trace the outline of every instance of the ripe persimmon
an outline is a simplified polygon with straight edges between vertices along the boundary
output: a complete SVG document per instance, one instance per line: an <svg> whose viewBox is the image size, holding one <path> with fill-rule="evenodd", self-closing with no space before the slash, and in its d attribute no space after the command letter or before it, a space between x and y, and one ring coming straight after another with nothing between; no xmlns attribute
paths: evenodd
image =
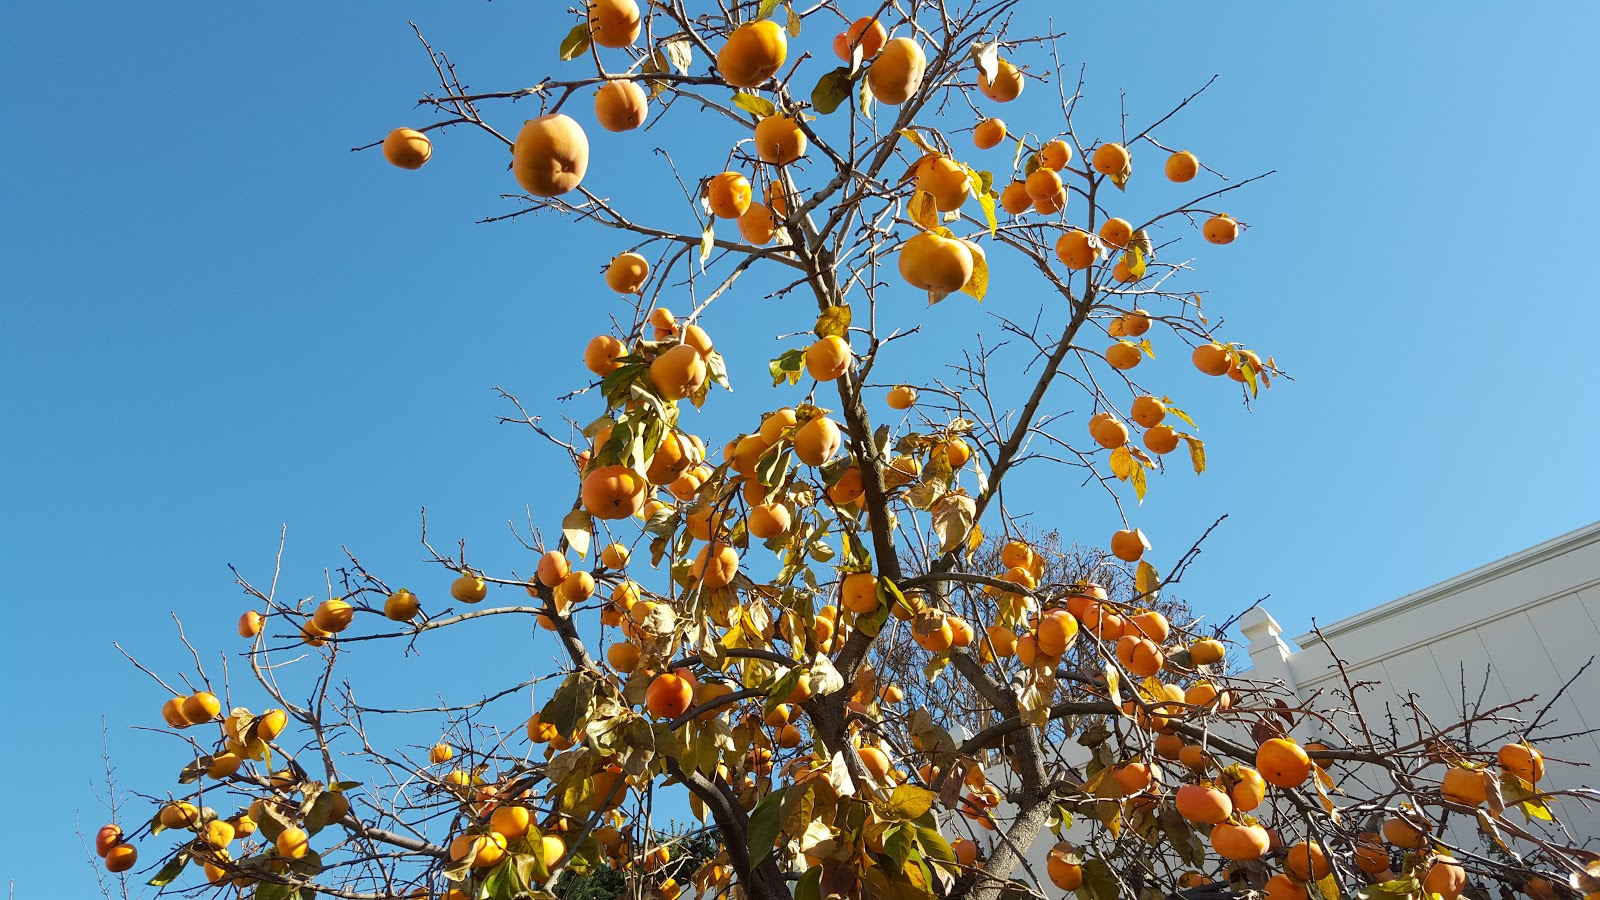
<svg viewBox="0 0 1600 900"><path fill-rule="evenodd" d="M1288 738L1272 738L1262 743L1258 748L1256 756L1256 768L1266 782L1282 788L1294 788L1304 784L1311 772L1311 761L1298 743Z"/></svg>
<svg viewBox="0 0 1600 900"><path fill-rule="evenodd" d="M881 52L867 72L868 88L878 102L888 105L901 105L920 89L926 67L926 56L916 41L908 37L898 37L886 42Z"/></svg>
<svg viewBox="0 0 1600 900"><path fill-rule="evenodd" d="M796 161L805 155L808 145L807 137L794 119L783 115L773 115L760 120L754 131L754 141L759 158L768 163L776 165L787 165Z"/></svg>
<svg viewBox="0 0 1600 900"><path fill-rule="evenodd" d="M531 194L542 197L559 196L577 187L586 173L589 157L588 140L580 125L568 116L556 112L528 120L519 133L513 148L513 174L520 185Z"/></svg>
<svg viewBox="0 0 1600 900"><path fill-rule="evenodd" d="M382 145L382 151L386 161L399 168L413 170L420 168L431 159L431 140L422 132L409 128L396 128L387 135Z"/></svg>
<svg viewBox="0 0 1600 900"><path fill-rule="evenodd" d="M1196 156L1190 151L1179 151L1172 154L1165 163L1165 175L1171 182L1182 183L1192 180L1197 174L1199 170L1199 164Z"/></svg>
<svg viewBox="0 0 1600 900"><path fill-rule="evenodd" d="M778 72L786 58L787 41L783 28L777 22L767 19L742 25L731 32L722 48L718 51L716 61L718 71L730 86L738 88L753 88L759 86Z"/></svg>
<svg viewBox="0 0 1600 900"><path fill-rule="evenodd" d="M991 149L1003 141L1007 135L1006 123L998 118L989 118L980 122L974 129L973 141L976 147L981 150Z"/></svg>
<svg viewBox="0 0 1600 900"><path fill-rule="evenodd" d="M649 105L647 96L642 88L635 82L627 80L611 80L601 86L596 93L594 102L596 119L606 131L617 133L633 130L642 126L648 118Z"/></svg>
<svg viewBox="0 0 1600 900"><path fill-rule="evenodd" d="M691 346L680 344L670 348L656 357L649 366L649 377L658 394L666 401L675 401L692 395L705 383L708 373L704 357Z"/></svg>
<svg viewBox="0 0 1600 900"><path fill-rule="evenodd" d="M580 493L585 511L599 519L622 519L634 515L642 507L648 486L646 479L635 470L623 465L612 465L598 468L590 472L583 480Z"/></svg>
<svg viewBox="0 0 1600 900"><path fill-rule="evenodd" d="M1003 103L1015 100L1022 92L1025 86L1025 76L1014 64L1004 59L997 59L995 67L995 76L991 79L980 70L978 80L978 88L985 97L997 103Z"/></svg>
<svg viewBox="0 0 1600 900"><path fill-rule="evenodd" d="M818 381L832 381L843 375L848 369L852 359L852 355L848 342L838 335L830 335L817 340L805 351L804 360L807 372Z"/></svg>
<svg viewBox="0 0 1600 900"><path fill-rule="evenodd" d="M1123 145L1116 143L1107 143L1099 146L1094 153L1092 160L1092 168L1097 172L1104 175L1117 175L1123 171L1129 166L1131 158L1129 152Z"/></svg>
<svg viewBox="0 0 1600 900"><path fill-rule="evenodd" d="M646 705L651 714L658 718L671 719L681 716L690 707L694 693L693 685L686 679L674 673L665 673L654 677L646 691Z"/></svg>

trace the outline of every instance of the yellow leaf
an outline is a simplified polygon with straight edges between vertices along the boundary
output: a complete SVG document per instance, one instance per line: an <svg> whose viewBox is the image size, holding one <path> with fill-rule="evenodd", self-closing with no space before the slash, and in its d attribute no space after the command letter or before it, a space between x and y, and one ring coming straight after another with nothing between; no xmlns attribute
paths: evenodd
<svg viewBox="0 0 1600 900"><path fill-rule="evenodd" d="M1338 900L1340 895L1336 881L1331 873L1318 881L1316 885L1325 900Z"/></svg>
<svg viewBox="0 0 1600 900"><path fill-rule="evenodd" d="M1167 411L1177 416L1192 428L1198 431L1198 426L1189 414L1173 405L1169 397L1163 396L1161 400Z"/></svg>
<svg viewBox="0 0 1600 900"><path fill-rule="evenodd" d="M703 231L700 247L699 257L702 268L711 254L715 241L714 228L709 220Z"/></svg>
<svg viewBox="0 0 1600 900"><path fill-rule="evenodd" d="M1138 500L1141 506L1147 490L1147 479L1144 467L1139 467L1134 470L1131 476L1131 482L1135 490Z"/></svg>
<svg viewBox="0 0 1600 900"><path fill-rule="evenodd" d="M926 231L934 231L940 228L936 201L933 195L927 191L918 190L914 192L907 206L907 215L914 224Z"/></svg>
<svg viewBox="0 0 1600 900"><path fill-rule="evenodd" d="M786 2L784 4L787 14L787 30L790 38L798 38L801 34L802 23L800 17L794 10L790 3Z"/></svg>
<svg viewBox="0 0 1600 900"><path fill-rule="evenodd" d="M1189 446L1191 461L1196 474L1202 474L1206 467L1206 456L1203 442L1197 438L1186 434L1182 436Z"/></svg>
<svg viewBox="0 0 1600 900"><path fill-rule="evenodd" d="M910 128L900 129L896 132L904 137L920 150L924 153L932 153L936 152L920 135Z"/></svg>
<svg viewBox="0 0 1600 900"><path fill-rule="evenodd" d="M849 305L829 307L818 318L813 332L820 338L832 336L844 337L851 322L852 310Z"/></svg>
<svg viewBox="0 0 1600 900"><path fill-rule="evenodd" d="M1125 254L1124 261L1129 272L1136 279L1143 278L1146 273L1147 265L1145 254L1138 247L1134 246Z"/></svg>
<svg viewBox="0 0 1600 900"><path fill-rule="evenodd" d="M1139 593L1148 597L1154 594L1160 585L1160 579L1157 571L1148 561L1141 561L1136 571L1136 589Z"/></svg>
<svg viewBox="0 0 1600 900"><path fill-rule="evenodd" d="M972 252L974 263L972 274L968 281L962 288L962 292L981 302L986 294L989 280L989 269L987 265L985 254L981 252Z"/></svg>
<svg viewBox="0 0 1600 900"><path fill-rule="evenodd" d="M1119 190L1125 190L1127 183L1131 176L1131 158L1121 171L1110 176L1113 183Z"/></svg>
<svg viewBox="0 0 1600 900"><path fill-rule="evenodd" d="M1117 480L1126 481L1133 475L1133 470L1137 467L1128 448L1124 445L1115 449L1110 456L1110 468Z"/></svg>

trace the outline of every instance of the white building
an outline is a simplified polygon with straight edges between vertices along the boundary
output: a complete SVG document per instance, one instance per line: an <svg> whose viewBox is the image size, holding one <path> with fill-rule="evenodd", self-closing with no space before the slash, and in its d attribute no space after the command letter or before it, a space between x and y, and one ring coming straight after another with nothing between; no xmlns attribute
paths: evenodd
<svg viewBox="0 0 1600 900"><path fill-rule="evenodd" d="M1460 721L1464 680L1467 704L1485 709L1537 695L1538 699L1523 708L1522 717L1531 719L1592 656L1600 656L1600 525L1599 521L1422 590L1375 607L1285 643L1278 624L1265 609L1253 609L1240 620L1252 666L1243 676L1280 681L1303 699L1321 691L1318 707L1344 706L1344 700L1332 695L1344 685L1329 648L1345 662L1352 682L1380 682L1375 690L1359 693L1361 707L1375 729L1387 723L1386 705L1402 716L1400 690L1414 693L1422 710L1436 723ZM1541 736L1569 735L1600 728L1600 663L1599 659L1553 705L1532 738L1549 758L1544 788L1600 786L1600 737L1588 733L1560 741L1540 741ZM1554 805L1575 838L1600 840L1600 808L1574 800Z"/></svg>

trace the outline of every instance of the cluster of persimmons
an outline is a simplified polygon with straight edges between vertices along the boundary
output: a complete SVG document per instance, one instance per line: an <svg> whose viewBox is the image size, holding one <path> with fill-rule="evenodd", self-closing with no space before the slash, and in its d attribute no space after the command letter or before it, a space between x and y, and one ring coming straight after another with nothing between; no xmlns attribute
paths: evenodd
<svg viewBox="0 0 1600 900"><path fill-rule="evenodd" d="M212 884L313 884L326 867L317 847L395 845L443 871L446 899L526 894L558 869L612 864L669 900L691 879L704 896L727 890L770 852L864 896L891 884L899 896L942 896L990 859L982 832L1006 829L1007 778L994 772L1002 741L966 749L939 726L949 711L905 710L907 672L878 672L863 647L909 638L935 673L952 659L973 660L999 685L1020 685L1025 728L1062 727L1053 705L1066 695L1104 703L1070 725L1094 757L1071 795L1102 835L1126 826L1172 843L1202 835L1219 864L1203 866L1195 849L1172 888L1250 877L1273 900L1324 892L1335 873L1449 900L1464 891L1469 875L1416 804L1386 809L1355 835L1332 825L1287 842L1271 809L1334 808L1329 748L1260 729L1260 691L1227 677L1223 642L1150 608L1159 585L1144 532L1125 525L1109 536L1109 556L1137 569L1137 594L1115 599L1093 582L1051 583L1045 552L1022 538L1001 540L998 571L963 572L961 563L982 540L978 501L993 495L975 466L1002 451L903 383L876 394L903 422L885 441L814 394L748 419L748 431L717 445L690 431L679 409L726 382L726 366L703 322L641 299L662 278L643 251L663 230L609 258L603 285L638 304L633 324L592 338L580 353L606 407L573 448L576 502L528 578L499 578L459 561L448 594L457 605L479 605L504 584L533 599L537 622L567 649L573 668L553 699L525 723L530 752L474 747L467 736L426 741L413 773L429 797L453 804L449 836L437 844L375 828L350 801L358 784L312 773L328 750L316 706L251 713L204 691L169 699L160 714L201 751L179 780L223 787L242 804L224 817L197 791L164 802L146 827L183 836L152 883L167 884L191 861ZM759 3L765 17L720 25L672 20L665 4L592 0L561 56L595 59L593 120L610 134L644 128L659 94L722 85L753 118L742 161L712 166L699 183L708 237L719 220L735 223L738 253L805 255L808 163L829 172L838 154L817 154L819 118L841 82L853 115L921 104L936 92L963 92L974 108L1017 100L1033 76L990 44L954 61L898 12L845 16L830 46L843 65L818 84L810 105L791 99L783 70L803 18L783 4ZM1131 389L1125 406L1096 393L1085 457L1105 452L1123 482L1194 437L1178 429L1189 415L1134 384L1129 371L1154 354L1150 333L1175 321L1138 306L1156 259L1148 227L1100 213L1131 180L1136 140L1081 146L1070 131L1042 138L980 112L970 134L979 154L1016 140L1014 175L1002 184L966 162L937 128L901 126L859 138L914 147L905 178L888 188L902 233L891 247L900 279L936 300L962 291L982 298L1000 234L1044 248L1062 284L1082 278L1078 299L1112 344L1078 351L1110 368ZM450 618L425 612L417 593L364 586L315 604L246 611L237 629L263 655L273 623L332 662L361 618L411 637ZM624 808L667 780L727 795L751 830L776 818L767 847L721 852L690 871ZM589 135L576 117L556 110L526 121L511 146L511 173L531 202L562 210L603 202L581 188L589 169ZM813 339L774 378L836 389L846 410L864 397L847 300L822 304ZM1455 757L1429 799L1473 807L1513 782L1531 796L1544 773L1541 752L1522 742L1498 748L1498 767ZM1276 365L1184 318L1194 368L1256 388ZM1049 850L1047 877L1059 889L1106 897L1095 871L1107 861L1093 835ZM885 523L932 535L919 587L906 552L891 578L883 564ZM396 128L381 144L390 164L417 170L434 156L429 129ZM1225 212L1179 207L1210 244L1231 244L1242 226ZM108 870L126 872L138 858L130 838L113 823L95 841ZM1204 170L1195 153L1160 148L1166 181L1185 185ZM818 734L815 713L829 703L843 711L845 743ZM694 46L715 49L709 76L689 74ZM975 620L956 613L952 590L982 598ZM848 284L848 273L806 271L817 284ZM1552 896L1554 881L1523 879L1531 896ZM1071 195L1090 198L1086 220L1068 216ZM640 48L640 38L693 27L697 30ZM605 649L591 655L582 635L593 628ZM948 225L981 222L973 236L957 236ZM413 896L432 896L421 874Z"/></svg>

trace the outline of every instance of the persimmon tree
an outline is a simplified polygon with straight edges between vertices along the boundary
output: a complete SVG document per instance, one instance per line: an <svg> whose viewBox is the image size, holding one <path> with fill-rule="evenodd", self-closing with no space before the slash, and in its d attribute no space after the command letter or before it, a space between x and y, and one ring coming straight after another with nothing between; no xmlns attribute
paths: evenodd
<svg viewBox="0 0 1600 900"><path fill-rule="evenodd" d="M1205 317L1192 270L1240 236L1235 192L1263 176L1229 179L1181 147L1181 118L1202 88L1150 123L1075 118L1083 84L1052 34L1013 33L1019 1L829 0L802 3L594 0L577 13L549 8L551 75L529 87L471 93L452 60L422 41L439 82L421 101L438 119L381 141L388 162L412 170L430 162L435 135L504 143L511 172L484 171L485 195L514 186L506 219L616 247L594 294L614 301L594 340L567 350L588 369L563 409L588 408L564 436L507 397L549 450L573 503L539 511L521 563L427 550L441 578L415 593L349 558L330 596L298 597L239 578L252 603L238 623L252 685L227 688L197 665L161 712L193 751L145 823L103 829L96 847L113 873L134 869L143 846L151 883L172 891L239 890L261 898L548 897L562 872L618 872L630 897L867 898L1125 897L1264 889L1269 897L1453 895L1498 882L1550 897L1594 878L1548 801L1593 792L1544 788L1541 757L1514 709L1475 710L1448 724L1400 709L1380 724L1363 713L1357 684L1334 713L1227 671L1223 628L1203 625L1168 596L1198 555L1203 535L1176 540L1160 566L1130 516L1168 466L1204 472L1207 450L1168 393L1230 390L1249 403L1283 373ZM565 661L527 684L485 685L479 702L404 712L363 707L341 677L368 641L426 642L435 631L523 622L552 633ZM941 306L908 322L904 304L973 303L1001 290L1011 301L994 319L1004 339L940 337L966 349L904 385L871 380L915 327L938 332ZM1061 505L1006 488L1026 466L1053 492L1081 482L1103 504L1107 553L1028 536L1017 520ZM774 283L772 347L715 345L719 305L755 277ZM648 203L638 177L590 169L589 142L643 127L662 151ZM735 404L722 352L769 360L770 384L739 392L740 433L697 436L687 407ZM1183 384L1144 384L1137 366L1159 352L1193 359ZM994 117L1023 91L1055 93L1049 114L1024 123ZM397 716L443 741L383 746L371 722ZM1472 822L1484 843L1465 842L1449 820ZM514 710L546 679L533 717ZM723 131L734 137L713 156L698 148ZM1126 218L1132 198L1162 212ZM705 827L666 830L674 812Z"/></svg>

